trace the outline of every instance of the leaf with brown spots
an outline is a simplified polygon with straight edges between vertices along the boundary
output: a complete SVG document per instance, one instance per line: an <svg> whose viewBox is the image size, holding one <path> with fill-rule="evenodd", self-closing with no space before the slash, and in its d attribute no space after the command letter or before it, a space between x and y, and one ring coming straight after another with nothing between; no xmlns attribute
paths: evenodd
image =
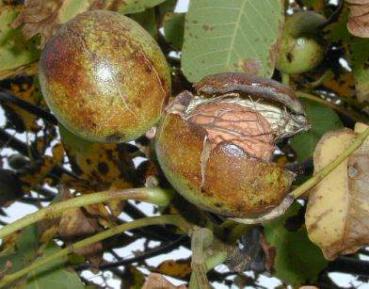
<svg viewBox="0 0 369 289"><path fill-rule="evenodd" d="M28 112L17 105L10 102L4 102L3 107L8 117L9 125L14 128L19 132L24 132L24 131L37 133L42 127L37 123L38 117L34 114ZM9 87L8 87L10 92L19 99L24 101L32 105L40 107L40 106L44 106L43 100L39 90L33 81L24 81L21 83L15 81L11 81Z"/></svg>
<svg viewBox="0 0 369 289"><path fill-rule="evenodd" d="M36 186L41 185L45 183L45 179L50 172L58 165L62 164L64 157L64 152L63 148L60 144L56 144L52 149L52 156L45 156L40 160L34 163L31 163L28 167L23 169L19 176L19 178L24 185L24 191L28 191Z"/></svg>
<svg viewBox="0 0 369 289"><path fill-rule="evenodd" d="M339 96L345 98L353 98L355 95L355 81L352 73L344 70L343 70L341 71L340 71L339 75L334 75L336 76L328 78L321 84L326 88L327 88L332 91Z"/></svg>
<svg viewBox="0 0 369 289"><path fill-rule="evenodd" d="M281 35L281 30L284 19L283 6L283 1L277 0L260 0L256 1L250 0L227 1L221 0L198 0L190 2L189 10L186 15L182 62L182 69L187 79L192 82L198 81L205 76L221 72L239 71L270 78L273 73L278 49L278 40Z"/></svg>
<svg viewBox="0 0 369 289"><path fill-rule="evenodd" d="M369 211L369 198L368 200L369 188L368 184L369 176L369 141L367 141L319 184L313 190L310 194L306 215L306 225L310 239L321 248L326 258L330 260L334 259L341 254L350 254L356 252L360 247L369 243L369 225L368 221ZM330 132L325 135L318 144L314 153L314 166L316 172L335 159L350 145L355 138L357 133L362 132L367 126L361 124L357 124L354 131L347 129Z"/></svg>
<svg viewBox="0 0 369 289"><path fill-rule="evenodd" d="M145 283L141 289L186 289L186 286L182 285L180 286L176 286L171 283L165 279L162 275L155 273L151 273L153 274L150 274Z"/></svg>
<svg viewBox="0 0 369 289"><path fill-rule="evenodd" d="M108 189L112 187L123 189L125 188L132 187L132 183L130 177L133 167L133 162L124 144L104 144L88 142L79 138L71 133L63 127L59 125L63 145L71 164L73 170L79 177L79 185L82 185L78 189L83 191L99 191Z"/></svg>
<svg viewBox="0 0 369 289"><path fill-rule="evenodd" d="M345 0L350 10L350 13L347 25L349 32L355 36L363 38L369 38L369 0Z"/></svg>

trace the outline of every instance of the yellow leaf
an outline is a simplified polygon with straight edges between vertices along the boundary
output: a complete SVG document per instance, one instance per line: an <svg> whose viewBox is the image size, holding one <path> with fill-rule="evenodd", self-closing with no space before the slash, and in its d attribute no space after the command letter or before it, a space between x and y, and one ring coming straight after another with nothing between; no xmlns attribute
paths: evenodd
<svg viewBox="0 0 369 289"><path fill-rule="evenodd" d="M354 97L355 93L355 82L352 72L342 71L339 75L331 78L326 79L323 83L323 85L327 88L331 90L339 96L342 97L346 98L350 98Z"/></svg>
<svg viewBox="0 0 369 289"><path fill-rule="evenodd" d="M36 186L41 185L45 182L46 177L56 166L62 164L64 156L64 152L63 148L61 144L56 144L52 150L52 156L45 156L39 163L35 163L32 167L21 174L19 178L25 186L25 191L28 191Z"/></svg>
<svg viewBox="0 0 369 289"><path fill-rule="evenodd" d="M22 84L12 83L10 85L10 92L20 99L35 106L42 106L42 99L40 96L39 92L35 86L33 82L23 82ZM41 128L37 123L37 119L38 119L36 115L28 112L17 105L8 102L3 106L8 113L10 111L16 115L21 121L25 131L37 133Z"/></svg>
<svg viewBox="0 0 369 289"><path fill-rule="evenodd" d="M155 272L170 276L176 278L183 279L187 279L190 275L192 271L191 268L191 259L181 259L179 260L170 260L164 261L160 264L158 266L155 270Z"/></svg>
<svg viewBox="0 0 369 289"><path fill-rule="evenodd" d="M306 225L310 239L321 248L326 258L331 260L342 254L354 253L362 246L369 243L369 186L367 185L369 180L369 140L366 140L362 146L315 187L310 196L306 214ZM316 148L314 155L314 164L316 172L335 159L351 144L357 134L348 128L342 130L328 133L321 139ZM359 133L364 129L363 125L358 124L354 130Z"/></svg>
<svg viewBox="0 0 369 289"><path fill-rule="evenodd" d="M128 153L122 149L121 144L105 144L88 142L79 138L60 126L60 132L62 139L63 145L73 169L81 180L85 180L88 185L86 189L92 191L105 190L113 187L122 189L132 187L131 181L127 179L127 175L132 171L134 167L133 162Z"/></svg>
<svg viewBox="0 0 369 289"><path fill-rule="evenodd" d="M180 286L176 286L171 283L165 279L162 275L154 273L153 273L151 274L150 274L142 288L143 289L186 289L186 286L182 285Z"/></svg>

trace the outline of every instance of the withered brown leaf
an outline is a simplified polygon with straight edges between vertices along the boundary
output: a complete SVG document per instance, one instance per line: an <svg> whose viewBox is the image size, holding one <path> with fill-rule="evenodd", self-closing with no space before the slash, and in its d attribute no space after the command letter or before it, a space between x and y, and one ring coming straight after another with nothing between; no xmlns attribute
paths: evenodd
<svg viewBox="0 0 369 289"><path fill-rule="evenodd" d="M188 259L170 260L166 260L160 263L154 270L158 273L164 274L175 278L184 279L189 278L192 271L191 266L191 260L189 257Z"/></svg>
<svg viewBox="0 0 369 289"><path fill-rule="evenodd" d="M78 5L74 5L76 1L68 0L50 0L46 1L40 0L25 0L24 7L22 11L12 24L13 28L21 27L23 24L22 31L26 39L29 39L38 34L41 36L40 48L43 48L48 39L52 36L59 26L72 18L78 14L88 10L94 6L95 0L87 0L79 1Z"/></svg>
<svg viewBox="0 0 369 289"><path fill-rule="evenodd" d="M183 285L179 286L176 286L171 283L164 278L163 275L155 273L153 273L149 275L144 285L141 289L186 289L187 287Z"/></svg>
<svg viewBox="0 0 369 289"><path fill-rule="evenodd" d="M350 13L347 25L349 32L355 36L365 38L369 38L369 0L346 0L346 4L347 3L350 10Z"/></svg>
<svg viewBox="0 0 369 289"><path fill-rule="evenodd" d="M326 258L330 260L334 259L341 254L348 254L356 252L360 247L369 243L369 225L368 221L369 211L369 188L368 184L369 180L369 141L367 141L320 183L315 188L310 195L306 216L306 225L310 239L321 248ZM318 171L323 167L332 161L346 149L352 142L356 136L355 132L359 133L364 130L364 125L357 124L354 132L348 129L326 133L318 144L314 156L314 162L315 170Z"/></svg>

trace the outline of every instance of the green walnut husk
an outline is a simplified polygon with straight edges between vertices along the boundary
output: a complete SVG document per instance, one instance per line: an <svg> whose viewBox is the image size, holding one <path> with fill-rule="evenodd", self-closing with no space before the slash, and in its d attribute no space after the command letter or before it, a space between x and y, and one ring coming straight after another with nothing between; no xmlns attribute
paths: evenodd
<svg viewBox="0 0 369 289"><path fill-rule="evenodd" d="M195 95L187 91L180 94L166 109L166 114L159 127L156 140L156 151L159 164L168 180L179 193L192 203L203 209L225 216L239 218L259 218L277 208L285 199L295 175L272 162L275 140L292 135L308 127L302 107L289 89L271 80L252 78L244 74L236 73L225 73L208 77L197 85ZM208 122L208 117L214 118L214 122Z"/></svg>
<svg viewBox="0 0 369 289"><path fill-rule="evenodd" d="M154 39L136 22L118 13L101 10L84 12L66 23L48 42L41 55L39 76L43 95L48 105L59 121L70 131L80 137L90 141L101 142L119 142L132 140L140 136L157 123L170 93L170 71L164 56Z"/></svg>
<svg viewBox="0 0 369 289"><path fill-rule="evenodd" d="M300 11L288 17L285 23L284 31L281 40L276 66L279 71L289 74L303 73L312 70L320 64L324 57L326 49L322 38L319 34L319 27L327 20L321 15L312 11Z"/></svg>

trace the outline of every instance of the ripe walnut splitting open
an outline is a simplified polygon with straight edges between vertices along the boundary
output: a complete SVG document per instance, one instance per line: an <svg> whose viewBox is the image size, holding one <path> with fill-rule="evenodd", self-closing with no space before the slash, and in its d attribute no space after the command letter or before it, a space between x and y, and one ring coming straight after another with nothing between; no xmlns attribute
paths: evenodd
<svg viewBox="0 0 369 289"><path fill-rule="evenodd" d="M181 92L167 107L166 114L161 123L156 142L156 151L160 165L171 184L189 201L206 210L229 217L259 220L276 216L290 204L290 198L286 197L294 177L293 173L272 162L276 142L309 128L303 108L291 89L273 80L257 78L241 73L222 73L206 77L195 85L195 95L188 91Z"/></svg>

